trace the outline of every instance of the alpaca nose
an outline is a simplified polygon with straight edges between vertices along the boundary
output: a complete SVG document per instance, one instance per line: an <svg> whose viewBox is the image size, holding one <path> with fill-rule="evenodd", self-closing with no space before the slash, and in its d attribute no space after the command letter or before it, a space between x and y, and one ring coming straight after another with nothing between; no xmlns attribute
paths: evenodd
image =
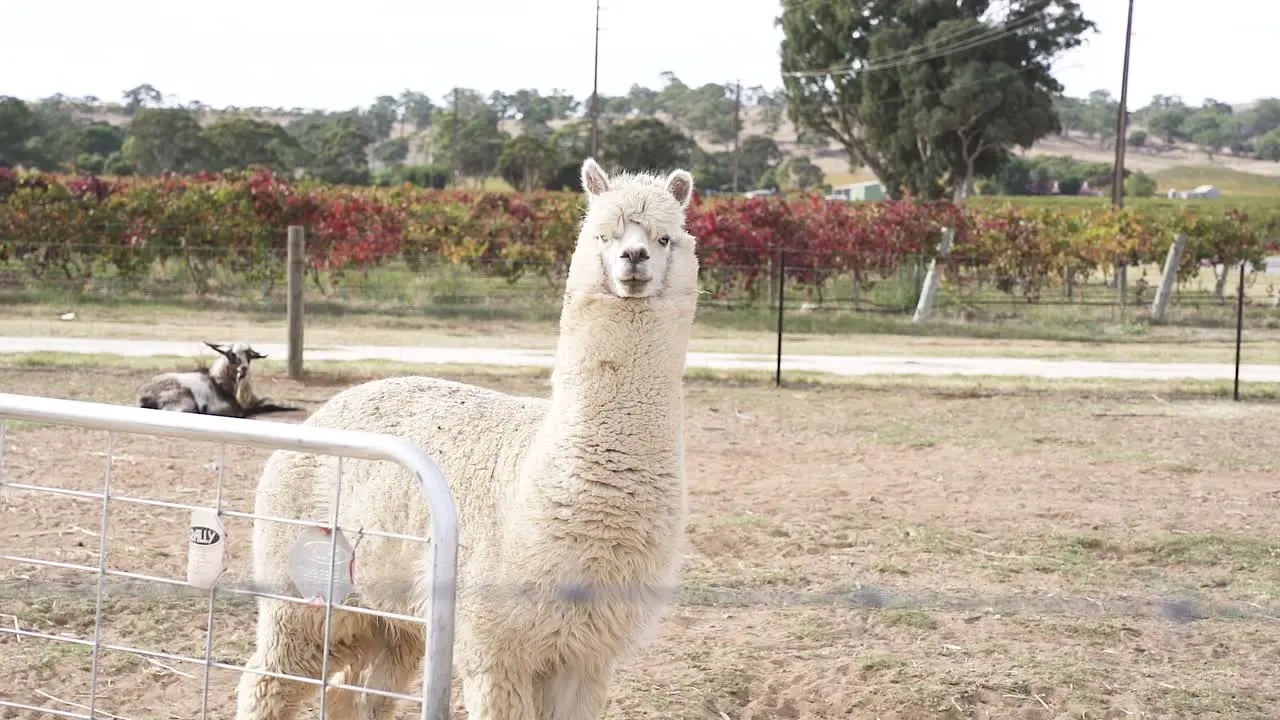
<svg viewBox="0 0 1280 720"><path fill-rule="evenodd" d="M622 251L621 255L633 265L637 264L650 258L648 251L644 246L640 247L627 249Z"/></svg>

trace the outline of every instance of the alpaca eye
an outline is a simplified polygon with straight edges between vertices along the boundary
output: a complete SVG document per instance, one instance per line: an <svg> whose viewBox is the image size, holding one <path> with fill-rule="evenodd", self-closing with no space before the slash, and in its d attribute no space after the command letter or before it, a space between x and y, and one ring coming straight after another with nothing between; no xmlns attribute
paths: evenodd
<svg viewBox="0 0 1280 720"><path fill-rule="evenodd" d="M671 240L669 236L665 236L660 237L658 243L663 247L667 247Z"/></svg>

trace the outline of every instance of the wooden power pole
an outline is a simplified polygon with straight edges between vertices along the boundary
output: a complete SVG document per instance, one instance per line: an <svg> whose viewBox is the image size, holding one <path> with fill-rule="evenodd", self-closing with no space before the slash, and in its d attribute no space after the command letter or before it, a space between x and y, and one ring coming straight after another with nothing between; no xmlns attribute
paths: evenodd
<svg viewBox="0 0 1280 720"><path fill-rule="evenodd" d="M1125 133L1127 126L1127 96L1130 62L1130 52L1132 31L1134 0L1129 0L1121 88L1116 121L1115 151L1112 202L1114 207L1122 209L1124 192L1124 158L1127 139ZM1127 305L1127 269L1129 258L1121 258L1116 267L1117 277L1117 289L1120 296L1122 317Z"/></svg>
<svg viewBox="0 0 1280 720"><path fill-rule="evenodd" d="M600 12L600 0L596 0L595 23L595 40L593 70L593 89L591 101L591 155L598 158L599 148L599 104L598 85Z"/></svg>
<svg viewBox="0 0 1280 720"><path fill-rule="evenodd" d="M459 167L458 159L459 149L459 131L460 121L459 98L459 88L455 87L453 93L453 116L452 141L450 157L451 173L451 177L450 186L457 186Z"/></svg>
<svg viewBox="0 0 1280 720"><path fill-rule="evenodd" d="M741 122L741 81L736 81L735 86L734 132L732 159L732 190L736 194L739 190L740 148Z"/></svg>
<svg viewBox="0 0 1280 720"><path fill-rule="evenodd" d="M1123 59L1122 79L1120 95L1116 121L1116 129L1113 189L1113 205L1117 207L1123 207L1123 178L1126 139L1125 134L1127 127L1127 96L1130 62L1130 53L1133 17L1134 0L1129 0L1125 47Z"/></svg>

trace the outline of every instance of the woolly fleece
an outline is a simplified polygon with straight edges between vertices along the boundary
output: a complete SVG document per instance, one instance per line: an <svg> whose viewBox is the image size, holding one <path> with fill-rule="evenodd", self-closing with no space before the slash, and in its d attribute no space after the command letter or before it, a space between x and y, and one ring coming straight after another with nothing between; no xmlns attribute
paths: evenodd
<svg viewBox="0 0 1280 720"><path fill-rule="evenodd" d="M696 241L683 227L694 184L688 172L607 175L589 158L582 169L588 204L568 274L550 399L522 397L429 377L404 377L370 382L338 393L308 419L305 424L379 432L406 437L434 457L449 480L458 509L460 533L455 669L463 677L463 698L470 718L600 718L614 667L651 632L677 579L686 511L682 374L697 297ZM343 458L339 523L357 545L354 576L362 606L420 616L429 600L423 544L357 534L359 528L427 536L428 508L415 477L392 463ZM334 610L330 670L339 672L336 681L405 691L419 671L425 641L421 626ZM329 521L338 459L279 450L269 458L259 481L255 513ZM260 599L257 648L248 666L319 677L324 609ZM239 689L238 720L289 719L315 686L245 673ZM297 594L286 571L287 555L300 527L258 521L253 530L254 583L273 592ZM335 692L327 702L333 718L388 711L384 697ZM629 248L640 263L613 262Z"/></svg>

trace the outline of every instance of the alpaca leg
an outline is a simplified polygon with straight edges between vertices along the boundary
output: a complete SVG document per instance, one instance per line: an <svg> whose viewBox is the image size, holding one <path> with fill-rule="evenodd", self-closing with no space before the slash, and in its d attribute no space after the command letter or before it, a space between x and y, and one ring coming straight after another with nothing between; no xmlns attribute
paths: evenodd
<svg viewBox="0 0 1280 720"><path fill-rule="evenodd" d="M390 629L380 624L373 640L365 646L367 660L359 674L350 666L335 683L351 684L383 691L406 693L421 665L425 645L422 633L413 629ZM348 690L332 690L333 696L339 704L329 704L335 709L332 716L365 720L388 717L394 712L396 699L381 695ZM341 706L342 714L337 711Z"/></svg>
<svg viewBox="0 0 1280 720"><path fill-rule="evenodd" d="M531 675L527 672L515 673L509 667L491 666L480 672L466 674L463 683L464 703L469 720L539 720Z"/></svg>
<svg viewBox="0 0 1280 720"><path fill-rule="evenodd" d="M278 602L262 601L259 612L256 649L245 667L263 671L318 679L322 668L322 648L299 611ZM315 691L315 686L304 682L245 671L241 676L237 692L237 720L292 720L304 700Z"/></svg>
<svg viewBox="0 0 1280 720"><path fill-rule="evenodd" d="M325 709L324 716L319 720L353 720L359 716L359 700L363 694L357 691L332 687L336 685L349 685L360 686L362 677L367 674L368 666L380 650L375 638L364 639L375 624L366 619L353 619L345 614L334 613L334 635L338 635L339 629L351 629L349 642L331 643L330 650L328 687L324 688Z"/></svg>
<svg viewBox="0 0 1280 720"><path fill-rule="evenodd" d="M335 688L335 685L365 686L363 679L368 675L370 665L375 659L380 650L376 642L371 640L333 646L330 652L330 676L325 691L325 714L320 720L354 720L361 716L361 704L364 693L352 690Z"/></svg>
<svg viewBox="0 0 1280 720"><path fill-rule="evenodd" d="M603 661L598 664L571 664L562 667L551 675L543 686L541 720L599 720L606 705L608 689L613 672L612 662Z"/></svg>
<svg viewBox="0 0 1280 720"><path fill-rule="evenodd" d="M359 716L359 709L358 704L359 694L353 691L328 687L325 691L325 712L321 720L353 720ZM362 666L355 664L351 664L342 668L337 672L332 674L329 680L329 685L359 685L359 679L362 673Z"/></svg>

